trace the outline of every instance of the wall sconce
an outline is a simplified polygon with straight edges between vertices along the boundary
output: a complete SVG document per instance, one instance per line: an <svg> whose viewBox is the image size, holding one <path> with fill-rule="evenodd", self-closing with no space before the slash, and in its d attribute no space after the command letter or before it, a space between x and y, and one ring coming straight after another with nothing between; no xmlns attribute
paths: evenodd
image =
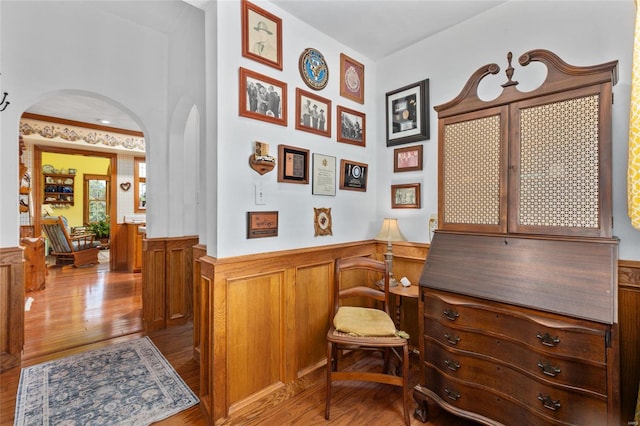
<svg viewBox="0 0 640 426"><path fill-rule="evenodd" d="M385 259L389 266L389 276L390 286L397 286L398 284L393 276L392 267L393 256L392 249L392 242L407 241L407 240L400 230L396 218L384 218L381 228L378 234L374 239L378 241L387 241L387 251L384 255Z"/></svg>

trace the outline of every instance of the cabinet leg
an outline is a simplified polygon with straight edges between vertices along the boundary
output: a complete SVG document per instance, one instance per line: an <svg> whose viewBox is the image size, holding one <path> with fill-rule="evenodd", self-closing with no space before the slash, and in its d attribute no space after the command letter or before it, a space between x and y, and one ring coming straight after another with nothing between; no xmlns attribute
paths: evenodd
<svg viewBox="0 0 640 426"><path fill-rule="evenodd" d="M415 386L413 393L414 400L416 401L417 405L416 409L413 416L425 424L429 418L429 413L426 395L420 390L420 386Z"/></svg>

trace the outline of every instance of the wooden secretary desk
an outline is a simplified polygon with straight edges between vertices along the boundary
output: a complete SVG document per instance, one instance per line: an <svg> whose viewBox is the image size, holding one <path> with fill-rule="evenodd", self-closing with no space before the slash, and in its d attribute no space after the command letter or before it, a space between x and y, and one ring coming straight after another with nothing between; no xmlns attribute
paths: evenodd
<svg viewBox="0 0 640 426"><path fill-rule="evenodd" d="M519 57L521 67L537 61L546 66L546 78L541 86L530 92L518 91L510 52L503 91L495 100L483 101L477 96L478 85L485 76L500 72L495 63L476 70L455 100L435 107L439 118L439 229L435 233L420 280L420 384L413 390L418 406L415 416L426 422L429 417L428 399L450 412L489 425L619 425L619 345L617 315L617 260L618 240L612 236L611 153L611 118L612 88L617 78L617 61L586 67L571 66L547 50L532 50Z"/></svg>

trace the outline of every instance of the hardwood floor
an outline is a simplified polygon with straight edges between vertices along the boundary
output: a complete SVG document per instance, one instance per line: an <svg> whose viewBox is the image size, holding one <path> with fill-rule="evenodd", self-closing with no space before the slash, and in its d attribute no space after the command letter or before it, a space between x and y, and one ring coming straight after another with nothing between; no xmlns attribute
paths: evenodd
<svg viewBox="0 0 640 426"><path fill-rule="evenodd" d="M108 264L84 268L50 268L46 290L26 294L33 299L30 310L25 313L25 343L23 367L142 336L141 304L141 274L108 272ZM334 385L330 421L324 420L325 386L324 368L303 377L295 391L284 394L272 394L218 422L218 425L326 425L350 426L370 424L403 425L400 392L395 388L383 385L346 382ZM192 355L193 325L189 324L151 333L151 339L184 380L197 394L199 387L199 367ZM16 396L21 369L15 368L0 374L0 426L13 425ZM207 425L206 420L197 405L156 424L163 425ZM476 424L452 416L442 410L427 426L468 426ZM417 358L412 365L412 384L418 383ZM365 360L353 359L360 367L374 364ZM411 425L424 425L419 420L412 418Z"/></svg>

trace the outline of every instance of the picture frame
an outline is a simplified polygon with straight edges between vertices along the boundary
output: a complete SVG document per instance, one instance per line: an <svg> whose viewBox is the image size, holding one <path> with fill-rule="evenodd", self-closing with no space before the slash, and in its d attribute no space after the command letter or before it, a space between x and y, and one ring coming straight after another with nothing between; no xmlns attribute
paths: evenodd
<svg viewBox="0 0 640 426"><path fill-rule="evenodd" d="M309 184L309 178L308 171L309 169L309 150L301 148L285 145L278 145L278 182L302 184Z"/></svg>
<svg viewBox="0 0 640 426"><path fill-rule="evenodd" d="M326 155L317 153L313 153L312 193L313 195L334 196L336 195L336 157Z"/></svg>
<svg viewBox="0 0 640 426"><path fill-rule="evenodd" d="M395 209L400 208L421 208L421 204L420 183L411 183L409 184L405 184L391 185L391 207Z"/></svg>
<svg viewBox="0 0 640 426"><path fill-rule="evenodd" d="M321 135L327 137L331 138L331 121L332 101L296 87L296 129Z"/></svg>
<svg viewBox="0 0 640 426"><path fill-rule="evenodd" d="M271 237L278 237L278 211L255 211L253 212L247 212L247 239Z"/></svg>
<svg viewBox="0 0 640 426"><path fill-rule="evenodd" d="M338 142L347 143L364 147L366 146L366 114L341 106L337 106L336 118L336 133Z"/></svg>
<svg viewBox="0 0 640 426"><path fill-rule="evenodd" d="M429 79L420 81L386 93L386 137L387 147L392 146L430 139L429 110Z"/></svg>
<svg viewBox="0 0 640 426"><path fill-rule="evenodd" d="M407 147L394 149L394 172L398 172L421 171L423 168L423 146L421 145Z"/></svg>
<svg viewBox="0 0 640 426"><path fill-rule="evenodd" d="M287 83L272 78L247 69L240 67L239 74L239 115L245 117L251 118L284 126L287 126Z"/></svg>
<svg viewBox="0 0 640 426"><path fill-rule="evenodd" d="M268 66L281 70L283 69L282 32L282 19L274 15L254 4L246 0L242 0L242 56L256 61Z"/></svg>
<svg viewBox="0 0 640 426"><path fill-rule="evenodd" d="M348 190L366 192L367 188L368 164L342 159L340 163L340 190Z"/></svg>
<svg viewBox="0 0 640 426"><path fill-rule="evenodd" d="M332 236L332 225L331 208L314 208L314 236Z"/></svg>
<svg viewBox="0 0 640 426"><path fill-rule="evenodd" d="M340 55L340 95L364 105L364 81L365 83L364 65L350 57L342 53Z"/></svg>

